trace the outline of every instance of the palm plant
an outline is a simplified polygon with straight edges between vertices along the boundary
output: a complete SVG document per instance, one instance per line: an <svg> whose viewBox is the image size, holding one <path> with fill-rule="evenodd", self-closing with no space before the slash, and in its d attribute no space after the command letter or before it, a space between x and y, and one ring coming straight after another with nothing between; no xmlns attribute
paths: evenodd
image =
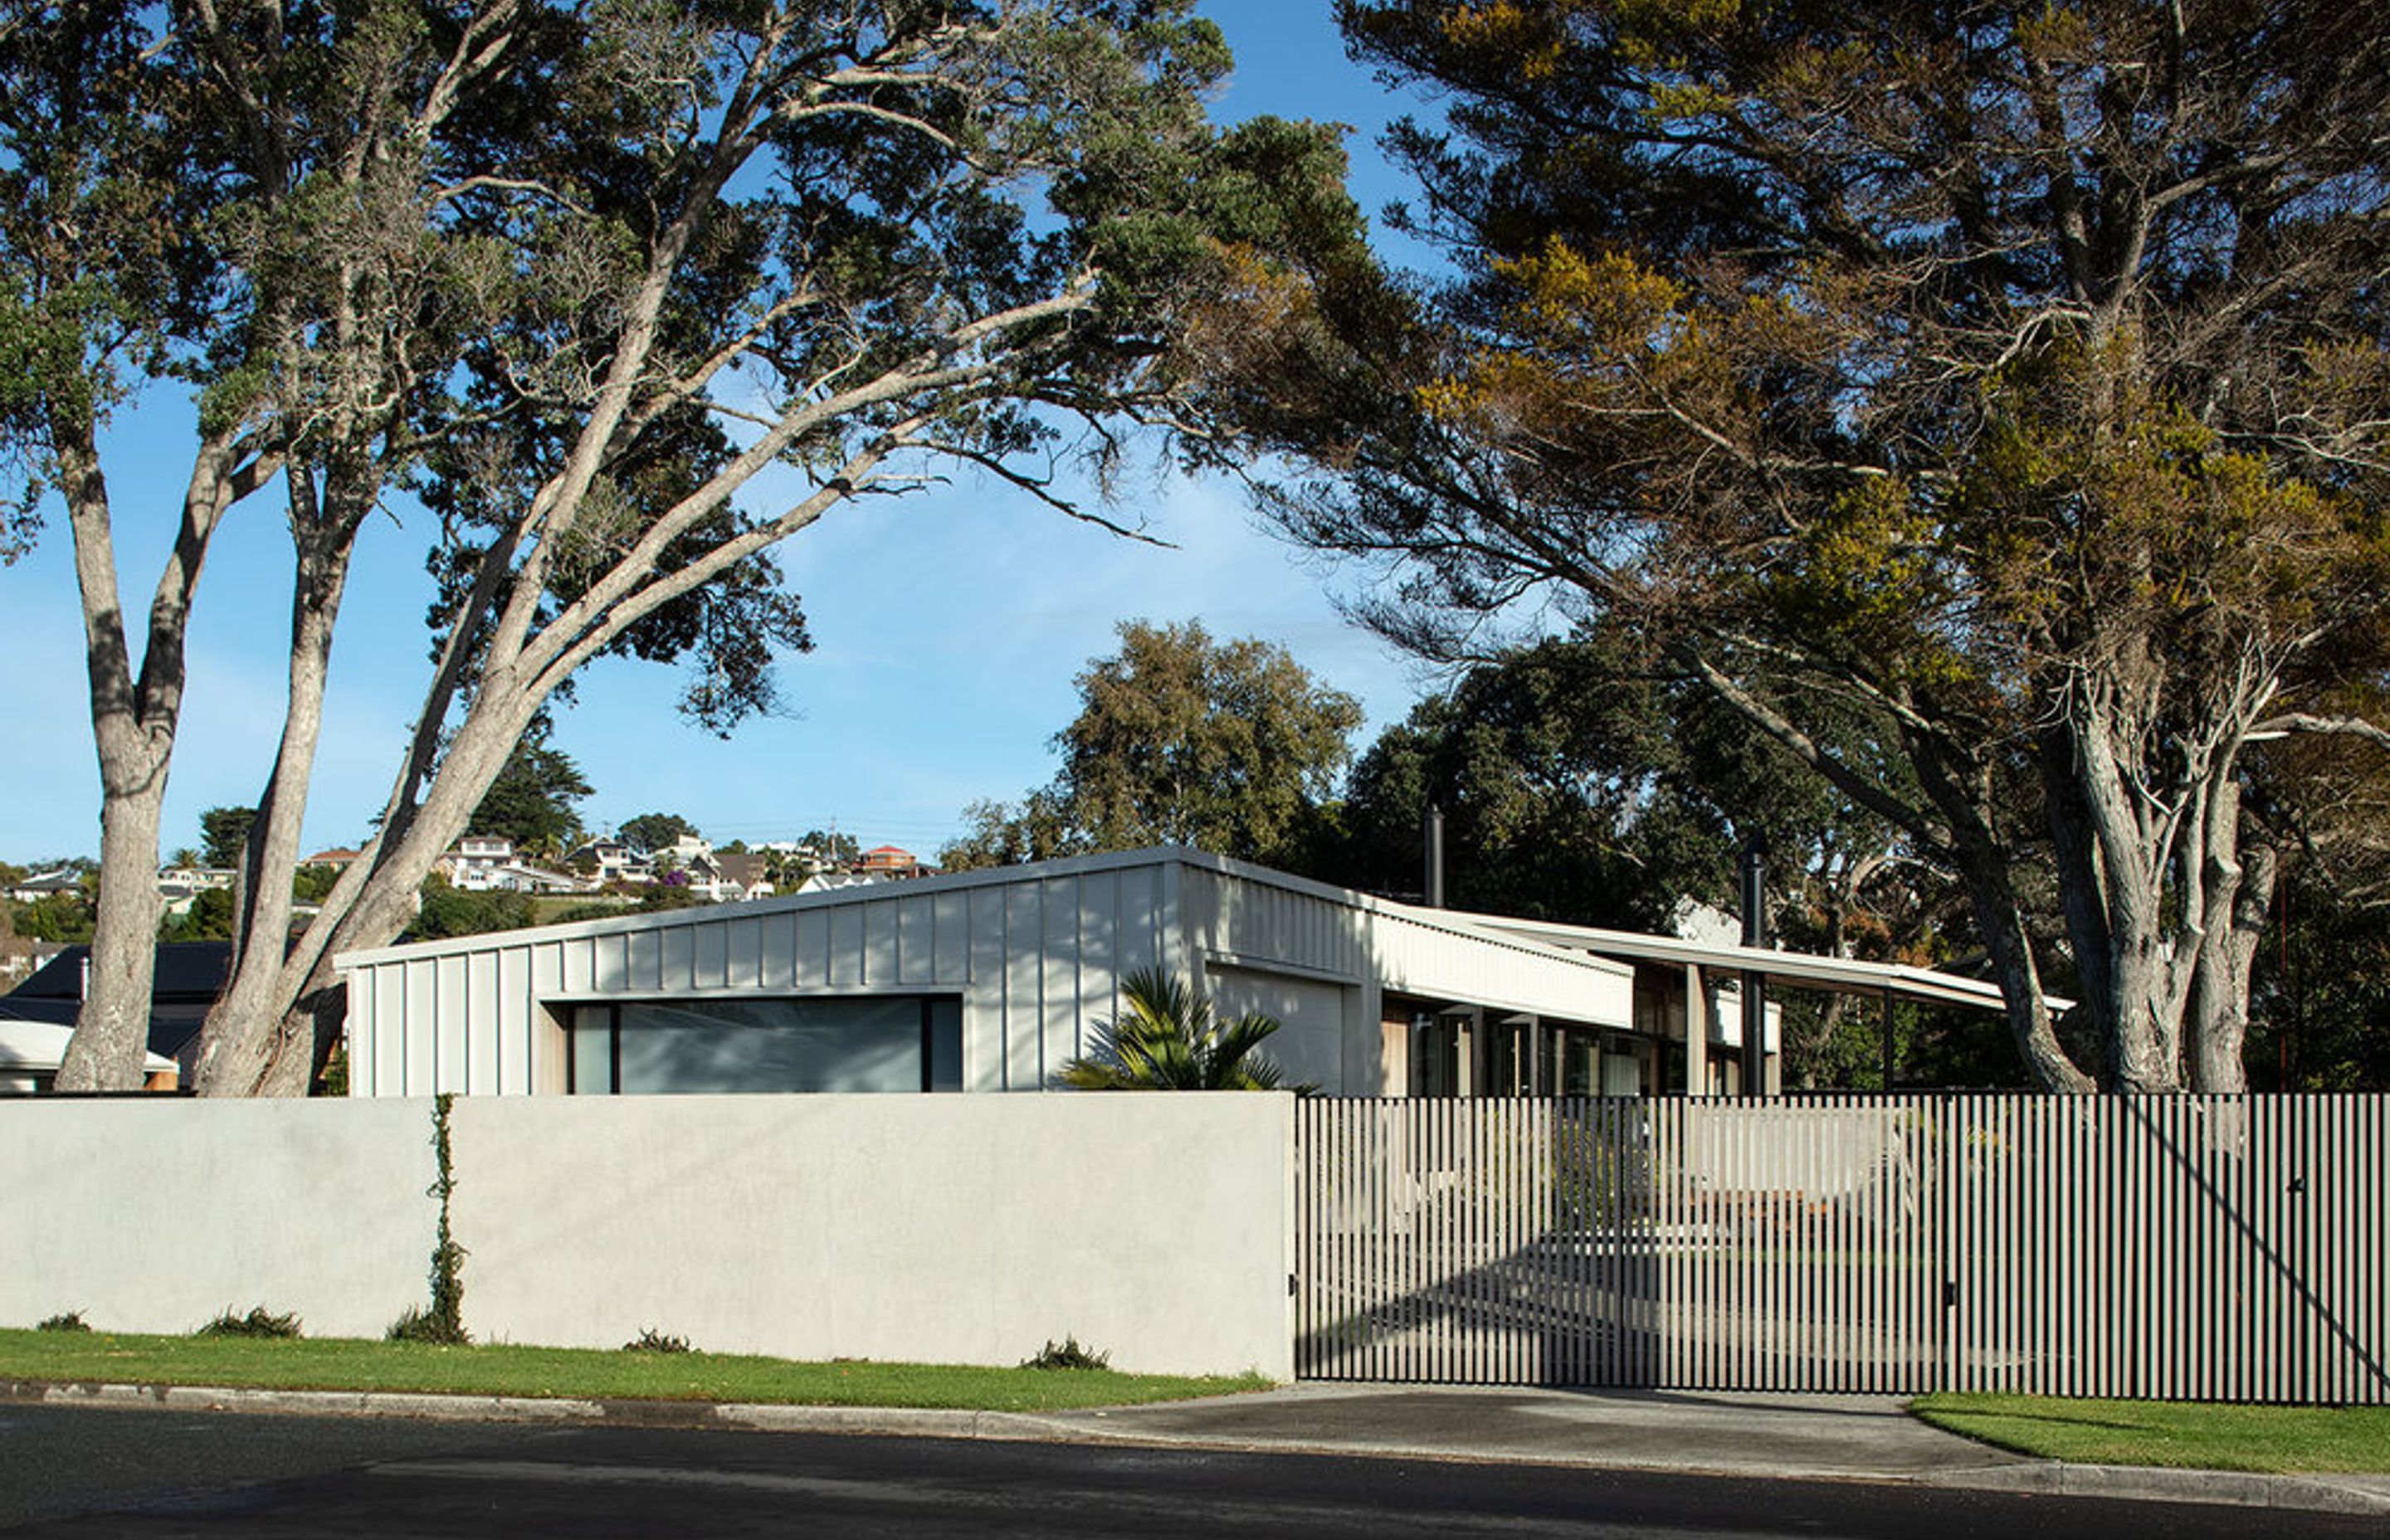
<svg viewBox="0 0 2390 1540"><path fill-rule="evenodd" d="M1258 1048L1281 1024L1261 1012L1249 1012L1230 1022L1218 1020L1210 1002L1184 978L1141 969L1123 979L1125 1011L1095 1028L1093 1052L1068 1061L1054 1077L1059 1085L1099 1090L1311 1090L1310 1086L1284 1087L1282 1070Z"/></svg>

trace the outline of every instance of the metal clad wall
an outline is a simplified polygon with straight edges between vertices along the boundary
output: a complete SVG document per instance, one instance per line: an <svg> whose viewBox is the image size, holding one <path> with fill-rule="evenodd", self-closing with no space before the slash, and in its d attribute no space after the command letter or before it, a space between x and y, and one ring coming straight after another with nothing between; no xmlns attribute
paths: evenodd
<svg viewBox="0 0 2390 1540"><path fill-rule="evenodd" d="M1006 1045L1004 1089L1034 1088L1043 1084L1043 969L1038 945L1043 930L1043 893L1035 883L1005 887L1002 1018L1009 1027L1027 1026L1030 1030L1010 1030L1002 1034Z"/></svg>
<svg viewBox="0 0 2390 1540"><path fill-rule="evenodd" d="M1008 904L1005 888L977 888L965 892L969 976L971 987L966 995L965 1017L966 1086L976 1092L1007 1089L1009 1066L1009 1050L1003 1031L1005 995L1009 983L1005 967Z"/></svg>
<svg viewBox="0 0 2390 1540"><path fill-rule="evenodd" d="M1060 879L1040 883L1044 926L1035 949L1041 967L1041 1012L1034 1028L1041 1038L1042 1074L1050 1077L1079 1052L1081 964L1082 894L1076 879ZM1012 1028L1019 1032L1031 1024L1016 1019Z"/></svg>
<svg viewBox="0 0 2390 1540"><path fill-rule="evenodd" d="M734 905L364 953L343 963L351 982L356 1095L546 1094L564 1089L564 1046L555 1009L580 1001L678 995L915 990L959 993L964 1002L964 1085L973 1091L1040 1088L1064 1061L1086 1050L1088 1029L1115 1013L1122 975L1154 967L1201 977L1211 968L1247 969L1349 995L1317 1027L1344 1042L1316 1056L1322 1083L1333 1091L1348 1065L1375 1066L1377 1022L1364 1019L1378 979L1400 986L1595 1020L1626 1020L1624 972L1499 938L1420 921L1259 873L1218 869L1178 855L1094 859L945 883L906 884L756 906Z"/></svg>
<svg viewBox="0 0 2390 1540"><path fill-rule="evenodd" d="M1629 1099L1561 1102L1320 1100L1298 1104L1299 1372L1308 1377L1627 1385L1705 1390L1912 1392L1943 1388L2086 1396L2390 1405L2390 1244L2384 1219L2390 1096L2094 1097L1955 1095L1914 1097L1825 1097L1760 1103Z"/></svg>
<svg viewBox="0 0 2390 1540"><path fill-rule="evenodd" d="M1186 935L1199 954L1249 966L1275 964L1298 972L1332 975L1356 982L1372 974L1388 988L1623 1027L1631 1024L1632 974L1622 969L1383 909L1368 910L1284 885L1189 867L1186 871Z"/></svg>

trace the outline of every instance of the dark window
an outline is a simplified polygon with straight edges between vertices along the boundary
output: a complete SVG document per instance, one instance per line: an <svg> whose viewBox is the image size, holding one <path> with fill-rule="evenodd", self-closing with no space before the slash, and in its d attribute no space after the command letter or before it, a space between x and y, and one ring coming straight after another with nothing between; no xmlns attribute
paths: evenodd
<svg viewBox="0 0 2390 1540"><path fill-rule="evenodd" d="M580 1095L777 1092L958 1092L962 1087L961 1005L956 996L890 995L726 1000L627 1001L572 1007L567 1088Z"/></svg>

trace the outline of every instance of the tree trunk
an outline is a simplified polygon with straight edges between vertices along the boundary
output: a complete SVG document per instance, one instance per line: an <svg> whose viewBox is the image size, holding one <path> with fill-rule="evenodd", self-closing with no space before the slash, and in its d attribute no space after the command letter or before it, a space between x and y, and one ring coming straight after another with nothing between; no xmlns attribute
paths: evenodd
<svg viewBox="0 0 2390 1540"><path fill-rule="evenodd" d="M426 801L418 807L395 809L294 945L270 963L263 954L243 960L244 972L254 967L270 986L263 1009L226 1018L227 1053L238 1053L247 1072L231 1095L304 1096L344 1026L345 996L331 959L341 952L387 944L411 922L420 888L506 763L538 702L524 703L504 671L485 683L443 757Z"/></svg>
<svg viewBox="0 0 2390 1540"><path fill-rule="evenodd" d="M165 783L165 755L150 752L135 733L111 733L102 737L137 740L101 753L103 784L102 837L96 920L83 1005L55 1082L61 1091L139 1089L144 1080L161 900L157 886L157 851Z"/></svg>
<svg viewBox="0 0 2390 1540"><path fill-rule="evenodd" d="M2206 932L2201 937L2185 1025L2190 1087L2201 1093L2238 1093L2247 1090L2243 1049L2248 1024L2251 973L2268 919L2279 868L2274 850L2261 845L2235 865L2211 848L2209 865L2214 893ZM2229 815L2237 824L2237 805Z"/></svg>
<svg viewBox="0 0 2390 1540"><path fill-rule="evenodd" d="M54 443L60 444L58 485L69 510L84 636L89 700L102 790L100 877L89 977L78 1020L55 1084L61 1090L137 1089L143 1083L161 902L157 888L159 836L185 678L185 639L190 602L212 535L235 495L222 443L203 442L186 490L181 526L152 600L141 668L135 677L118 589L109 499L86 417L60 417L50 425Z"/></svg>
<svg viewBox="0 0 2390 1540"><path fill-rule="evenodd" d="M289 946L293 883L323 712L332 642L353 548L354 523L337 515L330 533L320 541L302 543L293 602L286 722L274 768L245 849L242 899L236 924L236 965L227 987L203 1025L197 1080L201 1096L305 1095L318 1063L308 1032L309 1053L295 1054L294 1023L276 1021L276 989ZM294 501L312 502L302 486L294 490Z"/></svg>

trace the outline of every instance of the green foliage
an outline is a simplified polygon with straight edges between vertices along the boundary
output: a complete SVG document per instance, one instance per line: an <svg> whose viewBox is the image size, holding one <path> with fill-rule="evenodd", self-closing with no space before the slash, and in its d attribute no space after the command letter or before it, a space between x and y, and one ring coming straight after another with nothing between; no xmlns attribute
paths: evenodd
<svg viewBox="0 0 2390 1540"><path fill-rule="evenodd" d="M1026 1410L1125 1405L1266 1389L1268 1382L1254 1375L1192 1377L1125 1373L1047 1374L1021 1368L854 1361L805 1363L760 1356L700 1353L662 1354L501 1344L454 1346L336 1339L271 1341L108 1333L54 1334L0 1328L0 1380L56 1382L100 1381L377 1391L469 1395Z"/></svg>
<svg viewBox="0 0 2390 1540"><path fill-rule="evenodd" d="M1308 1091L1312 1086L1284 1087L1282 1072L1260 1048L1281 1024L1265 1014L1253 1011L1230 1022L1217 1020L1211 1003L1182 977L1141 969L1124 977L1121 988L1128 1009L1093 1030L1094 1046L1088 1055L1068 1060L1055 1076L1057 1085L1093 1090L1247 1091L1289 1088Z"/></svg>
<svg viewBox="0 0 2390 1540"><path fill-rule="evenodd" d="M2133 6L2091 6L1954 29L1947 8L1914 4L1782 7L1544 0L1467 6L1354 0L1338 11L1356 58L1436 94L1443 122L1398 124L1387 143L1424 196L1392 221L1447 256L1451 281L1417 284L1331 261L1249 293L1273 340L1216 353L1217 383L1261 446L1304 456L1268 493L1290 530L1320 546L1388 565L1373 619L1439 661L1477 660L1508 622L1585 623L1639 643L1616 674L1689 680L1779 746L1783 775L1810 775L1899 834L1899 855L1963 884L2024 1061L2052 1088L2235 1089L2246 950L2286 828L2243 759L2249 745L2320 725L2325 693L2385 667L2385 379L2378 225L2390 202L2390 19L2277 1L2189 10L2165 27ZM2047 986L2076 994L2099 1054L2070 1060L2042 1004Z"/></svg>
<svg viewBox="0 0 2390 1540"><path fill-rule="evenodd" d="M1933 1426L2037 1457L2086 1464L2271 1472L2390 1472L2390 1408L2379 1406L2291 1406L2031 1396L2000 1392L1942 1392L1916 1398L1911 1412Z"/></svg>
<svg viewBox="0 0 2390 1540"><path fill-rule="evenodd" d="M231 869L241 866L245 843L257 814L253 807L220 807L205 809L200 815L203 864L212 868Z"/></svg>
<svg viewBox="0 0 2390 1540"><path fill-rule="evenodd" d="M468 1341L420 1306L409 1305L387 1328L384 1336L385 1341L442 1345L456 1345Z"/></svg>
<svg viewBox="0 0 2390 1540"><path fill-rule="evenodd" d="M509 892L469 892L458 890L436 874L424 882L418 914L405 934L409 940L430 940L527 928L537 922L531 895Z"/></svg>
<svg viewBox="0 0 2390 1540"><path fill-rule="evenodd" d="M202 1337L288 1340L302 1337L301 1322L295 1314L274 1314L258 1304L244 1315L237 1315L228 1309L200 1328L195 1335Z"/></svg>
<svg viewBox="0 0 2390 1540"><path fill-rule="evenodd" d="M157 938L161 942L187 942L231 940L236 916L233 892L227 888L203 888L195 892L187 908L180 915L168 914L161 917Z"/></svg>
<svg viewBox="0 0 2390 1540"><path fill-rule="evenodd" d="M678 839L700 836L696 826L677 814L656 812L640 815L623 821L617 828L617 838L634 850L650 853L670 848Z"/></svg>
<svg viewBox="0 0 2390 1540"><path fill-rule="evenodd" d="M1306 864L1330 825L1328 803L1362 713L1353 698L1321 685L1283 648L1251 638L1215 644L1199 622L1161 626L1127 621L1119 625L1120 655L1097 661L1077 678L1083 710L1055 740L1063 766L1051 787L1031 794L1017 811L983 802L966 811L973 831L940 852L940 864L953 870L1076 853L1175 843L1242 859L1282 865Z"/></svg>
<svg viewBox="0 0 2390 1540"><path fill-rule="evenodd" d="M2355 861L2311 855L2285 876L2255 960L2250 1066L2253 1086L2263 1090L2361 1092L2390 1091L2390 929L2371 878L2383 869L2380 860Z"/></svg>
<svg viewBox="0 0 2390 1540"><path fill-rule="evenodd" d="M323 902L337 884L341 874L339 867L328 864L301 866L292 879L292 897L302 904L315 904Z"/></svg>
<svg viewBox="0 0 2390 1540"><path fill-rule="evenodd" d="M431 1142L435 1156L435 1179L427 1193L438 1200L437 1233L429 1273L430 1303L420 1314L411 1307L390 1329L391 1340L455 1344L470 1341L462 1319L463 1264L468 1251L454 1239L451 1225L451 1207L456 1180L451 1136L454 1093L440 1093L434 1099Z"/></svg>
<svg viewBox="0 0 2390 1540"><path fill-rule="evenodd" d="M821 829L812 829L807 832L799 842L814 851L822 860L833 866L848 866L858 860L861 854L859 841L851 834L842 832L834 834Z"/></svg>
<svg viewBox="0 0 2390 1540"><path fill-rule="evenodd" d="M467 833L508 838L520 852L535 858L559 857L583 838L582 825L572 804L593 791L571 757L546 742L547 727L543 721L519 742L477 807L467 828Z"/></svg>
<svg viewBox="0 0 2390 1540"><path fill-rule="evenodd" d="M651 1328L641 1328L636 1338L624 1343L622 1351L628 1353L671 1354L687 1354L692 1351L688 1340L685 1337L664 1333Z"/></svg>
<svg viewBox="0 0 2390 1540"><path fill-rule="evenodd" d="M58 1333L89 1333L92 1329L79 1308L51 1315L39 1322L34 1329L38 1331Z"/></svg>
<svg viewBox="0 0 2390 1540"><path fill-rule="evenodd" d="M87 943L92 939L95 917L91 901L81 893L50 893L28 903L6 901L17 935L33 941L64 943Z"/></svg>
<svg viewBox="0 0 2390 1540"><path fill-rule="evenodd" d="M1027 1369L1048 1370L1110 1371L1109 1353L1093 1351L1077 1343L1074 1336L1067 1336L1060 1344L1048 1340L1037 1354L1023 1361L1021 1367Z"/></svg>

